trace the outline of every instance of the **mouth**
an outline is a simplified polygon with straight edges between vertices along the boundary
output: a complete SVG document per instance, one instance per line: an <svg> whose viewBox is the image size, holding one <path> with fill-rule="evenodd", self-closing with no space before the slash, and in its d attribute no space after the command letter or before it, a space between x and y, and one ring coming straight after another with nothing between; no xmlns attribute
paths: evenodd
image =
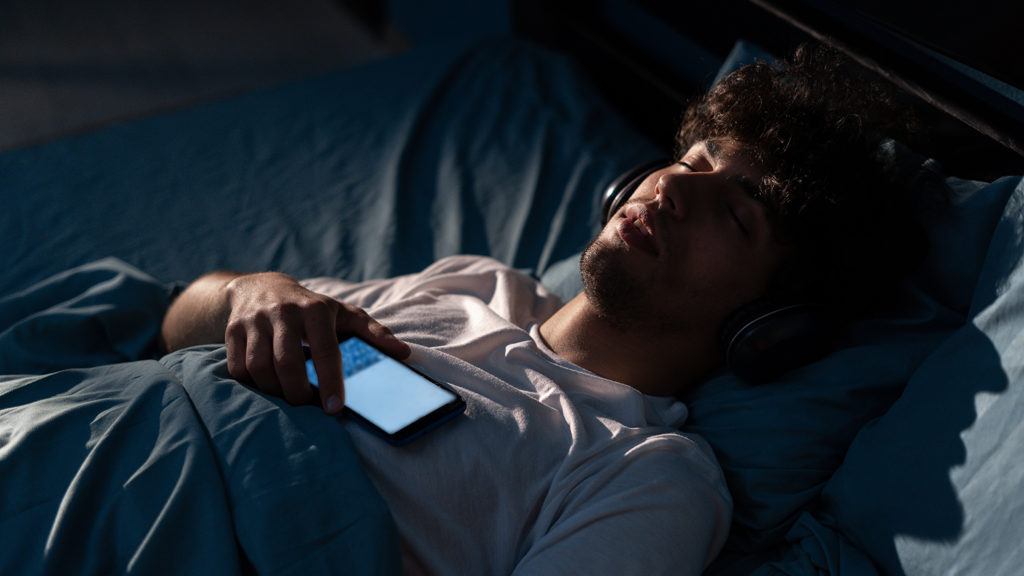
<svg viewBox="0 0 1024 576"><path fill-rule="evenodd" d="M657 256L658 250L654 236L655 228L652 215L646 208L640 205L633 205L627 207L623 212L617 225L617 232L621 239L630 247L652 255Z"/></svg>

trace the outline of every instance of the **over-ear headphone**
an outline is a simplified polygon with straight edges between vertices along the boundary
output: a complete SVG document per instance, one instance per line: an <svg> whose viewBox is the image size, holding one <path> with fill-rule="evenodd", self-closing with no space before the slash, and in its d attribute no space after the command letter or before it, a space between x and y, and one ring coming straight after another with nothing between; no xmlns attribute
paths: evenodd
<svg viewBox="0 0 1024 576"><path fill-rule="evenodd" d="M601 215L602 219L601 224L605 225L611 218L629 199L642 182L652 173L669 165L671 161L664 159L657 159L637 166L616 178L605 190L603 195Z"/></svg>
<svg viewBox="0 0 1024 576"><path fill-rule="evenodd" d="M726 366L738 377L749 382L765 382L773 380L794 369L812 362L824 356L830 348L835 331L836 322L823 305L806 302L781 303L762 298L743 306L729 317L720 330L720 342L724 349Z"/></svg>
<svg viewBox="0 0 1024 576"><path fill-rule="evenodd" d="M743 306L731 315L723 325L719 337L725 353L726 364L737 377L750 382L763 382L772 380L791 370L814 361L825 355L830 348L836 324L824 306L810 302L788 302L766 299L760 299ZM602 225L606 224L650 174L672 163L668 160L660 159L641 164L618 177L604 190L602 201Z"/></svg>

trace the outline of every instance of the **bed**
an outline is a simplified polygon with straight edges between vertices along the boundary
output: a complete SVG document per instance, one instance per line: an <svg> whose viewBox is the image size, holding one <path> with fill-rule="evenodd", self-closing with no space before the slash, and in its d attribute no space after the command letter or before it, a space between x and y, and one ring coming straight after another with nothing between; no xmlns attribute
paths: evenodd
<svg viewBox="0 0 1024 576"><path fill-rule="evenodd" d="M665 154L662 127L634 115L586 69L594 65L570 49L543 47L544 31L522 28L519 37L424 42L388 60L0 154L2 269L0 288L0 573L333 573L398 573L395 529L338 423L311 407L294 407L231 382L216 345L159 357L155 339L164 310L181 286L211 269L280 270L297 277L332 276L359 281L415 271L451 253L486 254L531 273L565 299L579 289L577 256L598 226L603 188L623 172ZM766 385L751 386L721 371L693 392L687 428L712 444L736 504L730 539L710 574L1011 574L1022 564L1024 455L1024 182L1017 171L978 181L949 173L931 156L893 143L892 152L926 198L948 198L921 208L932 246L928 259L903 285L897 307L850 326L830 355ZM721 55L711 51L688 71L696 85L766 52L745 40ZM340 483L327 501L310 497Z"/></svg>

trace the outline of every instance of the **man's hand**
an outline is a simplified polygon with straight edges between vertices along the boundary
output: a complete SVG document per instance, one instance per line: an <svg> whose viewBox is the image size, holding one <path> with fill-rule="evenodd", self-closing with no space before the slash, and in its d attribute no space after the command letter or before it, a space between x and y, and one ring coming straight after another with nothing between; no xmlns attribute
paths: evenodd
<svg viewBox="0 0 1024 576"><path fill-rule="evenodd" d="M219 272L202 277L180 295L165 317L162 335L167 349L172 350L201 343L217 342L221 336L226 345L228 369L233 378L253 384L262 391L283 397L292 404L310 403L316 392L312 390L306 375L302 342L308 343L319 383L319 391L325 412L336 413L342 409L344 402L341 355L337 345L339 336L357 335L396 358L403 359L410 353L409 347L360 308L349 306L305 288L289 276L277 273L241 275Z"/></svg>

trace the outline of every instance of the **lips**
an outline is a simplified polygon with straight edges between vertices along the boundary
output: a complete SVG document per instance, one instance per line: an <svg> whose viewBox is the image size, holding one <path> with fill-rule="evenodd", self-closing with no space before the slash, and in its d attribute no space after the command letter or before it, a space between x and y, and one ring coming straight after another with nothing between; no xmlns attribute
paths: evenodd
<svg viewBox="0 0 1024 576"><path fill-rule="evenodd" d="M617 232L622 240L630 247L654 255L658 255L658 249L654 239L655 228L651 213L644 207L639 205L630 205L625 209L617 225Z"/></svg>

